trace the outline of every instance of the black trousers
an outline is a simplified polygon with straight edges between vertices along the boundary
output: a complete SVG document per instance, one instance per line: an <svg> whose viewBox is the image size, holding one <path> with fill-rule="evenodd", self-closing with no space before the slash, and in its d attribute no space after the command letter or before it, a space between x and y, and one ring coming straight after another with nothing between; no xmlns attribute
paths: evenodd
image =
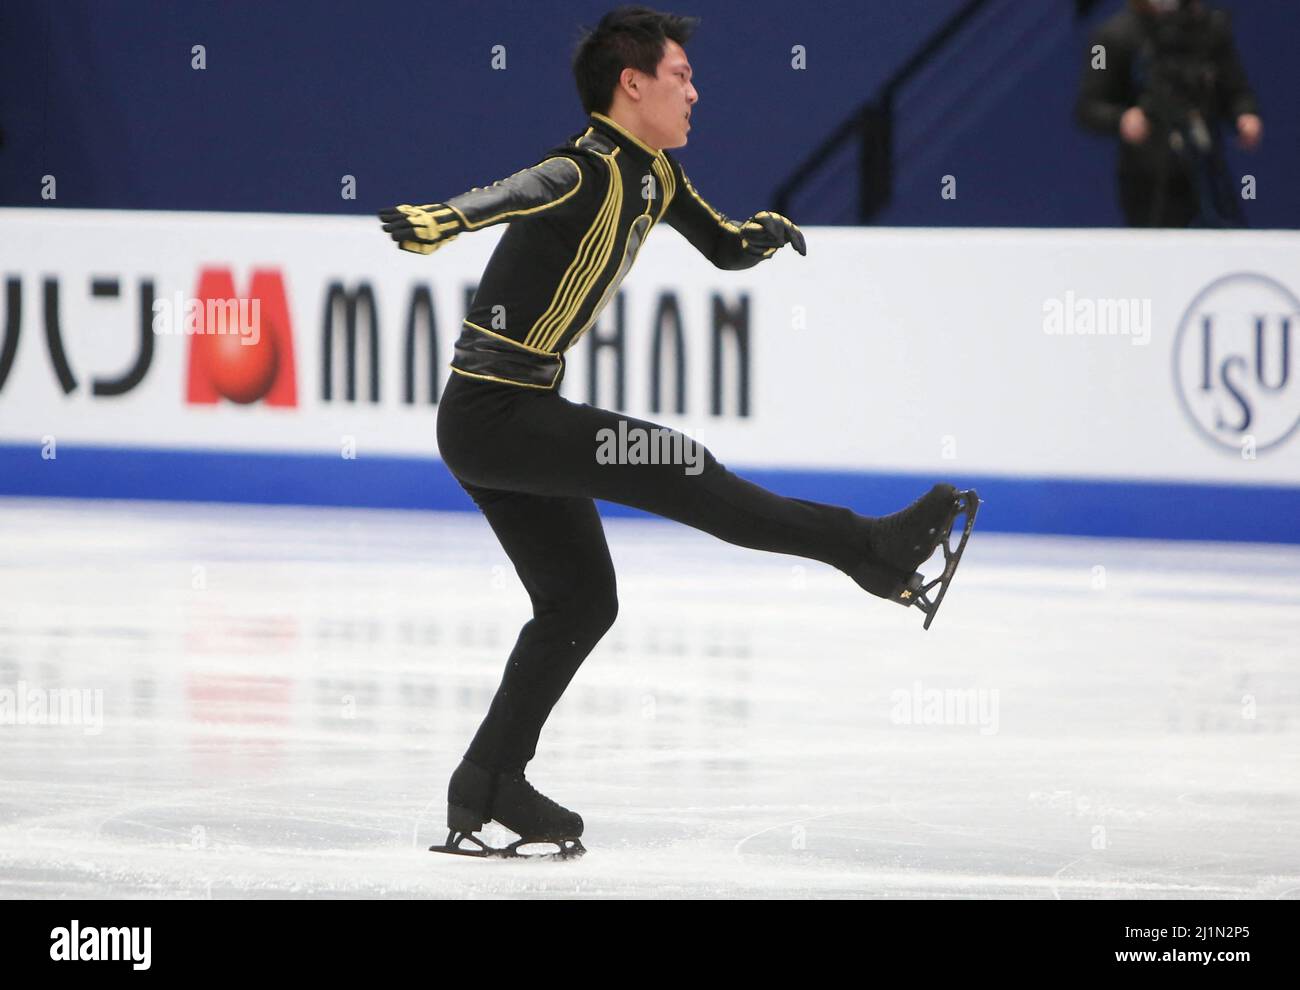
<svg viewBox="0 0 1300 990"><path fill-rule="evenodd" d="M491 769L522 767L534 756L542 726L584 659L614 622L618 611L616 579L594 498L629 505L688 525L736 545L811 559L837 567L866 587L869 518L842 507L779 496L733 474L704 447L695 445L696 474L689 463L601 463L611 435L635 438L636 429L668 436L667 450L688 450L686 438L659 425L565 399L557 393L469 378L452 372L440 402L436 426L442 460L479 507L510 558L532 602L533 616L522 628L489 711L465 756Z"/></svg>

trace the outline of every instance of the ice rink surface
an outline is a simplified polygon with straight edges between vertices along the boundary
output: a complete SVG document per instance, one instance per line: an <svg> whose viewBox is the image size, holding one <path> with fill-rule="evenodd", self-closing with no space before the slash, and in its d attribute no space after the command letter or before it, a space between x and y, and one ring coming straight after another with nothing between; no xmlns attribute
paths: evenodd
<svg viewBox="0 0 1300 990"><path fill-rule="evenodd" d="M920 613L871 598L829 566L732 547L665 521L611 520L605 525L620 581L621 617L583 667L550 720L528 775L541 790L585 816L587 857L566 863L480 861L424 851L445 838L445 784L488 704L529 601L485 522L476 515L213 505L0 500L0 742L0 894L4 897L763 897L1300 898L1300 548L975 535L936 626L922 633ZM58 709L69 724L37 724Z"/></svg>

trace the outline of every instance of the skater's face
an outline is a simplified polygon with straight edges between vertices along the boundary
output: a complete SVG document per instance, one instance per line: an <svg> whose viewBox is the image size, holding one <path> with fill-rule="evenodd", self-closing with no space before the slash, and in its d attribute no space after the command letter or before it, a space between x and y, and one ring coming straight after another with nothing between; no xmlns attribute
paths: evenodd
<svg viewBox="0 0 1300 990"><path fill-rule="evenodd" d="M663 55L657 67L656 75L652 77L634 70L634 90L639 96L635 103L640 126L638 137L652 147L660 149L680 148L686 144L689 131L691 110L699 97L691 81L692 70L683 47L675 41L666 40Z"/></svg>

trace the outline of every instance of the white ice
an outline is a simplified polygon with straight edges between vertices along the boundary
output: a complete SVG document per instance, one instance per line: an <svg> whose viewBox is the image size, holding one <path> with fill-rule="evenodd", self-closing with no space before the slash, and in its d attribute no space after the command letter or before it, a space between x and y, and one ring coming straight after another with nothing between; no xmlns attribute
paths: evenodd
<svg viewBox="0 0 1300 990"><path fill-rule="evenodd" d="M484 713L529 602L505 556L478 515L205 505L0 500L0 718L0 874L0 897L823 897L1297 898L1300 888L1300 547L1019 537L977 532L939 620L923 633L919 613L871 598L829 566L732 547L667 521L611 520L605 525L619 576L621 615L554 712L529 773L541 790L585 816L587 857L566 863L476 861L426 852L445 837L445 782ZM32 724L59 688L86 702L73 724Z"/></svg>

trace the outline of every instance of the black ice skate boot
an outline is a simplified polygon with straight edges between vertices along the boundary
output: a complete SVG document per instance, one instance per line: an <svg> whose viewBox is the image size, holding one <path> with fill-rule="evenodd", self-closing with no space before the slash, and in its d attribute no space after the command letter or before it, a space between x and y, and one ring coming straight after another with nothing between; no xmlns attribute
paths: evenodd
<svg viewBox="0 0 1300 990"><path fill-rule="evenodd" d="M973 490L959 492L949 484L936 484L928 493L901 511L871 520L869 557L852 574L855 581L870 593L906 606L916 605L926 613L924 628L928 629L955 571L974 523L980 500ZM944 552L945 566L939 577L927 583L917 569L941 546ZM954 521L963 512L967 518L958 546L954 550L949 541ZM931 600L928 592L940 585L937 597Z"/></svg>
<svg viewBox="0 0 1300 990"><path fill-rule="evenodd" d="M450 781L448 791L448 837L445 845L431 847L432 851L478 856L570 858L586 852L579 839L584 829L581 817L541 794L526 780L522 769L493 772L463 759ZM492 819L518 834L520 839L505 848L491 848L474 834ZM519 852L520 847L540 843L557 846L556 852L534 854ZM477 848L461 847L467 841Z"/></svg>

